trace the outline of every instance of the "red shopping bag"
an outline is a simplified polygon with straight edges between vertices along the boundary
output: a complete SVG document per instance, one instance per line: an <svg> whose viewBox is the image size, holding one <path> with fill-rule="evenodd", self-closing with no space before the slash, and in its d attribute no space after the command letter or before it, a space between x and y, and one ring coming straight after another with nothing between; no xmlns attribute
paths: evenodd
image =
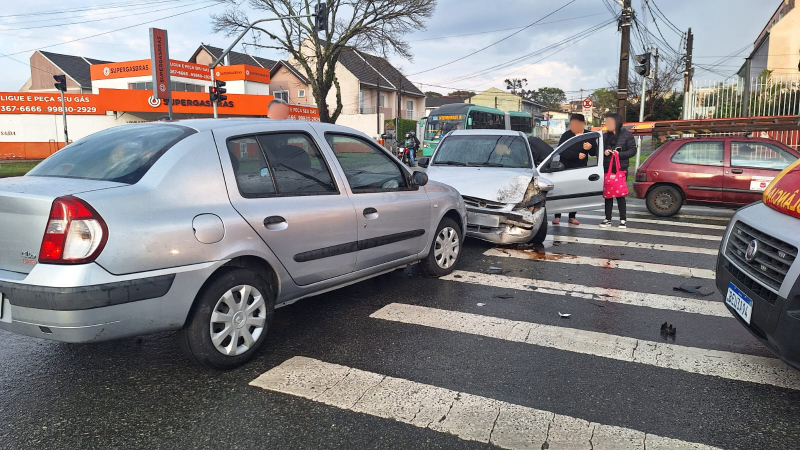
<svg viewBox="0 0 800 450"><path fill-rule="evenodd" d="M608 199L609 198L626 197L629 193L627 185L627 172L620 170L619 154L615 152L611 156L611 160L609 166L609 172L605 174L604 180L603 197Z"/></svg>

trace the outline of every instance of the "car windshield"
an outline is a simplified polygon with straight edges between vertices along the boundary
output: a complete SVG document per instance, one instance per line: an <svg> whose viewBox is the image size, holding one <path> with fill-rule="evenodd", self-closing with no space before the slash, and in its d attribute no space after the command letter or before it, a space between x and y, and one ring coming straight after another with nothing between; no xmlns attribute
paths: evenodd
<svg viewBox="0 0 800 450"><path fill-rule="evenodd" d="M109 181L131 184L138 182L154 163L173 145L195 131L182 126L163 124L135 124L111 128L83 138L55 153L29 172L27 176L74 178Z"/></svg>
<svg viewBox="0 0 800 450"><path fill-rule="evenodd" d="M531 168L531 157L523 137L500 135L496 136L488 135L452 135L441 142L433 163L435 165L458 165L515 168Z"/></svg>
<svg viewBox="0 0 800 450"><path fill-rule="evenodd" d="M458 116L449 116L452 117L457 117L459 118L445 120L430 118L427 122L425 132L425 139L428 140L439 139L451 131L464 129L464 118L463 114Z"/></svg>

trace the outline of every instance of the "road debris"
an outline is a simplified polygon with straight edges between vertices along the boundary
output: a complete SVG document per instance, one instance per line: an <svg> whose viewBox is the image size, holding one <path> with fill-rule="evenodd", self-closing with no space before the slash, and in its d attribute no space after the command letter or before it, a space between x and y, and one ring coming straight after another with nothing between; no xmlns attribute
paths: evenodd
<svg viewBox="0 0 800 450"><path fill-rule="evenodd" d="M572 314L567 313L563 313L559 312L558 313L561 319L562 318L570 318Z"/></svg>
<svg viewBox="0 0 800 450"><path fill-rule="evenodd" d="M704 296L708 296L714 293L716 291L712 288L706 287L705 286L683 283L678 287L673 287L673 290L678 291Z"/></svg>

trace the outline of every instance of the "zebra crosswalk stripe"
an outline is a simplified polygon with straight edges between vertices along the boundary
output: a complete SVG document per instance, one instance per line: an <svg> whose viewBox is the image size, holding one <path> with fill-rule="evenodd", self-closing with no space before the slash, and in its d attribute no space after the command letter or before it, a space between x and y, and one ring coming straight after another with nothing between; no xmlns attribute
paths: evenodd
<svg viewBox="0 0 800 450"><path fill-rule="evenodd" d="M608 246L613 247L624 247L675 252L693 254L718 255L718 249L711 249L686 246L647 243L628 241L624 241L604 239L596 239L573 236L559 235L547 236L555 242L564 243L571 243Z"/></svg>
<svg viewBox="0 0 800 450"><path fill-rule="evenodd" d="M526 322L406 304L392 303L373 313L370 317L390 321L476 335L606 358L740 381L774 386L789 389L800 390L800 375L778 359L648 341L628 337L563 327Z"/></svg>
<svg viewBox="0 0 800 450"><path fill-rule="evenodd" d="M715 230L725 230L728 226L687 222L673 221L638 218L632 218L628 217L628 223L636 223L651 224L686 227ZM604 215L582 214L582 217L585 217L593 219L605 219Z"/></svg>
<svg viewBox="0 0 800 450"><path fill-rule="evenodd" d="M643 262L581 256L566 254L538 252L505 248L494 248L482 253L486 256L495 257L507 257L520 259L578 265L587 265L615 269L634 270L638 271L698 278L714 279L716 273L712 270Z"/></svg>
<svg viewBox="0 0 800 450"><path fill-rule="evenodd" d="M586 227L583 225L580 226L582 230L590 229L612 232L619 232L631 234L638 234L665 237L681 238L703 240L718 242L722 240L721 236L704 235L700 234L668 231L648 229L637 228L634 226L630 226L626 229L619 229L618 227L614 226L606 228L593 228L597 225L590 225Z"/></svg>
<svg viewBox="0 0 800 450"><path fill-rule="evenodd" d="M726 223L730 221L732 216L701 215L689 214L684 214L680 213L670 217L673 219L680 220L680 219L697 220L721 221ZM636 211L632 211L628 210L627 213L628 216L637 216L647 218L653 218L658 217L648 212ZM599 212L602 210L596 210Z"/></svg>
<svg viewBox="0 0 800 450"><path fill-rule="evenodd" d="M712 450L714 447L664 437L626 428L590 422L581 419L489 398L304 357L296 356L257 377L250 385L262 389L308 399L341 409L393 420L417 427L454 435L463 440L475 441L509 449L576 448L641 449L657 450L678 449Z"/></svg>
<svg viewBox="0 0 800 450"><path fill-rule="evenodd" d="M673 296L621 290L542 280L530 279L456 270L452 274L439 278L445 280L501 288L555 295L606 302L647 307L651 308L720 317L733 318L721 301L714 301L693 299Z"/></svg>

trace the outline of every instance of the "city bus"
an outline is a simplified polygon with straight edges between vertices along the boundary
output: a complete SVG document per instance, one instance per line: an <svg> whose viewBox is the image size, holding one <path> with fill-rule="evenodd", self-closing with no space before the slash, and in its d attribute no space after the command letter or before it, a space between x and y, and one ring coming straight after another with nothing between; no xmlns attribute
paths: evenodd
<svg viewBox="0 0 800 450"><path fill-rule="evenodd" d="M442 137L451 131L462 129L506 129L506 113L496 109L474 105L469 103L454 103L441 106L430 113L424 127L422 143L422 156L431 156Z"/></svg>
<svg viewBox="0 0 800 450"><path fill-rule="evenodd" d="M533 136L534 122L532 115L524 112L511 111L506 113L506 129L523 132L528 136Z"/></svg>

